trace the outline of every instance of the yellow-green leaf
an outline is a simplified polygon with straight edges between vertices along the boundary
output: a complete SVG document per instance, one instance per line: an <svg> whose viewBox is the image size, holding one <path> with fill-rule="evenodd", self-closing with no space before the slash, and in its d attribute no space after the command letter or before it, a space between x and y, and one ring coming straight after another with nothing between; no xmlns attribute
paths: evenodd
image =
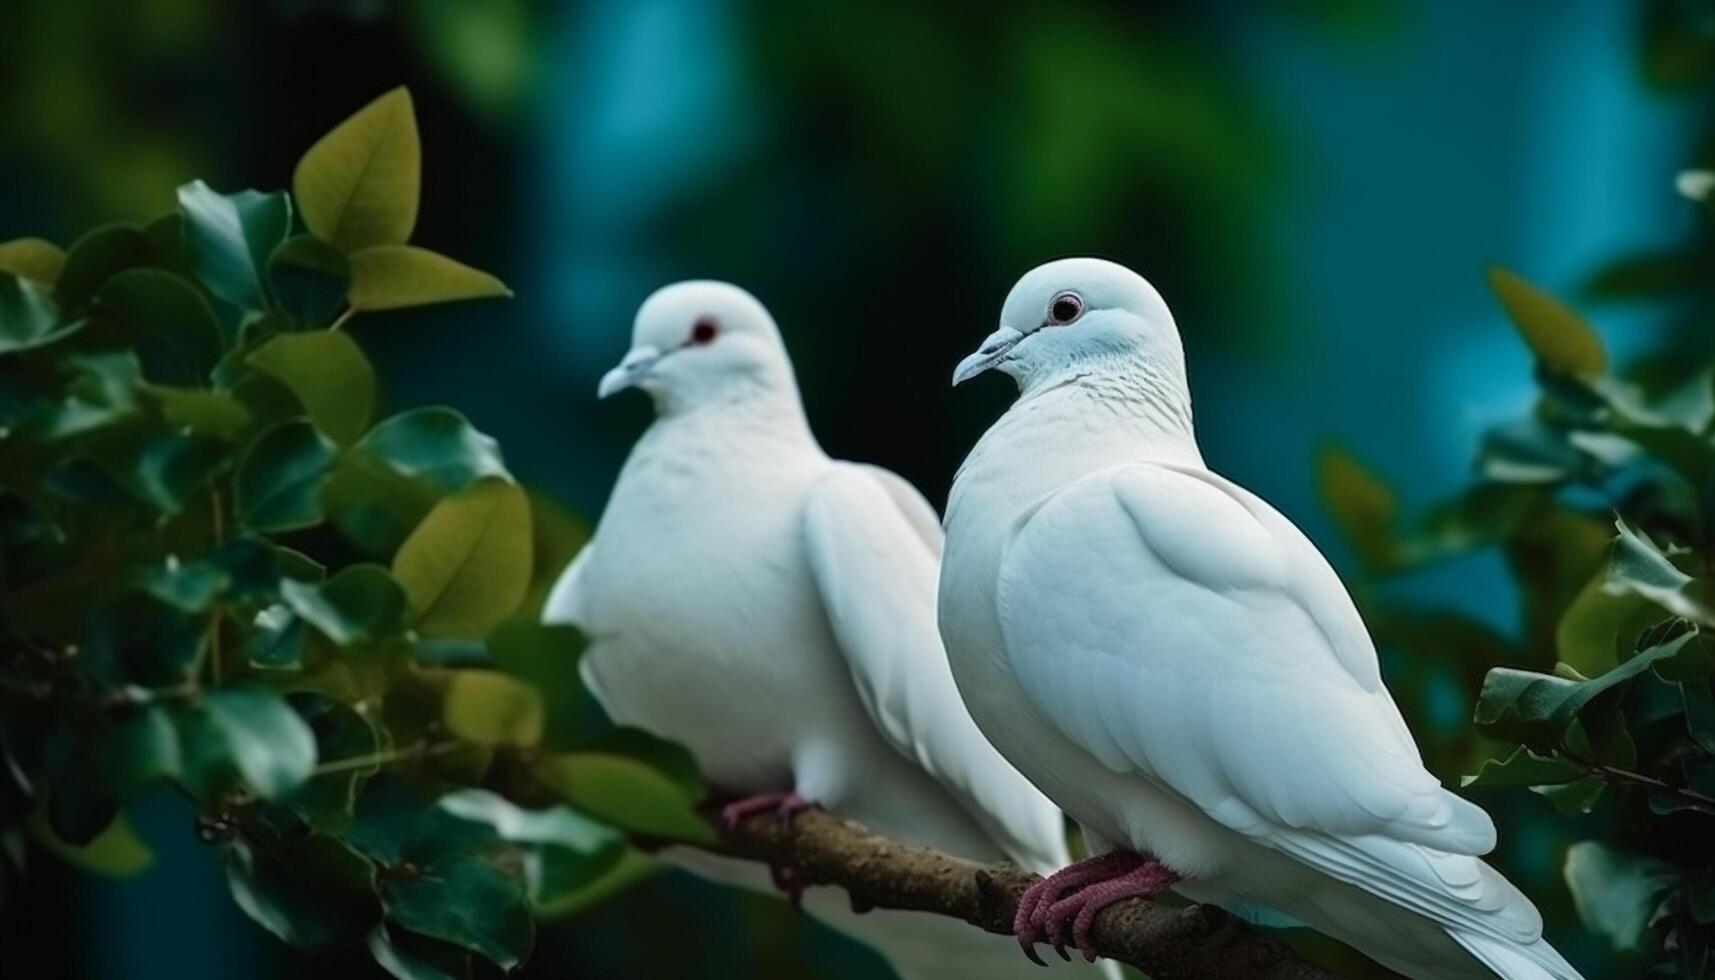
<svg viewBox="0 0 1715 980"><path fill-rule="evenodd" d="M402 245L384 245L365 249L352 255L352 281L348 301L356 310L381 310L425 305L453 301L512 296L511 291L496 277L426 249Z"/></svg>
<svg viewBox="0 0 1715 980"><path fill-rule="evenodd" d="M338 444L351 445L366 431L374 407L376 383L373 370L355 340L338 330L283 334L272 338L248 356L248 363L284 383L293 392L318 427Z"/></svg>
<svg viewBox="0 0 1715 980"><path fill-rule="evenodd" d="M1395 565L1398 557L1392 534L1398 508L1397 496L1379 476L1342 447L1327 445L1318 452L1316 463L1316 484L1325 505L1350 545L1370 570L1383 570Z"/></svg>
<svg viewBox="0 0 1715 980"><path fill-rule="evenodd" d="M145 385L144 389L158 402L164 416L169 423L199 434L221 437L231 436L249 424L252 417L244 404L230 393L200 389L152 385Z"/></svg>
<svg viewBox="0 0 1715 980"><path fill-rule="evenodd" d="M1606 353L1600 337L1582 316L1551 295L1509 270L1494 265L1488 271L1489 281L1520 333L1541 362L1552 369L1584 377L1593 377L1602 374L1606 365Z"/></svg>
<svg viewBox="0 0 1715 980"><path fill-rule="evenodd" d="M417 216L421 175L421 151L413 104L408 90L401 86L383 94L320 139L305 153L294 172L293 189L299 211L312 234L348 252L376 245L402 243L410 238Z"/></svg>
<svg viewBox="0 0 1715 980"><path fill-rule="evenodd" d="M405 590L415 617L415 629L427 635L483 636L516 609L524 597L531 571L531 524L528 500L519 486L490 477L438 502L400 547L391 568Z"/></svg>
<svg viewBox="0 0 1715 980"><path fill-rule="evenodd" d="M713 830L697 813L694 800L688 798L672 778L642 760L624 755L592 751L579 751L549 757L538 763L535 772L541 780L575 807L613 825L629 831L680 840L708 843L714 840Z"/></svg>
<svg viewBox="0 0 1715 980"><path fill-rule="evenodd" d="M114 877L128 877L139 873L149 867L153 860L152 850L136 835L123 815L116 816L106 829L85 845L75 845L64 840L52 831L43 811L38 810L29 820L31 834L45 847L61 859L83 870Z"/></svg>
<svg viewBox="0 0 1715 980"><path fill-rule="evenodd" d="M526 747L538 744L543 736L545 721L544 702L539 692L532 686L499 672L473 669L458 671L453 675L444 703L443 720L448 730L468 741L487 746L509 745Z"/></svg>
<svg viewBox="0 0 1715 980"><path fill-rule="evenodd" d="M65 255L59 247L41 238L27 237L0 243L0 271L10 272L23 278L51 286L58 277Z"/></svg>

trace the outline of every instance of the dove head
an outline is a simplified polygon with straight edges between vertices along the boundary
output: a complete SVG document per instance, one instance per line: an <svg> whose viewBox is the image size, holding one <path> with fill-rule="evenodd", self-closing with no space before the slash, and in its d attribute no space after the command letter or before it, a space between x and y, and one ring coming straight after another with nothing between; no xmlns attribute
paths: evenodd
<svg viewBox="0 0 1715 980"><path fill-rule="evenodd" d="M999 328L957 366L952 380L955 385L993 368L1013 377L1025 394L1043 384L1079 374L1134 374L1138 383L1155 383L1185 389L1183 354L1176 325L1162 297L1143 277L1116 263L1094 258L1068 258L1040 265L1018 280L1003 305Z"/></svg>
<svg viewBox="0 0 1715 980"><path fill-rule="evenodd" d="M647 298L635 316L632 347L619 364L602 377L597 393L602 398L635 386L651 394L661 415L714 402L743 399L752 392L783 392L797 396L790 364L774 321L764 306L744 289L723 282L699 280L681 282L662 287Z"/></svg>

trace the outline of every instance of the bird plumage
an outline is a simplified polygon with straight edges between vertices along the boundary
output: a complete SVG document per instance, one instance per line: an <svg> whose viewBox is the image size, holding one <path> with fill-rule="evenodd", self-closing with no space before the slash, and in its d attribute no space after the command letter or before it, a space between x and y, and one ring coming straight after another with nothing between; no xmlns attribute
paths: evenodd
<svg viewBox="0 0 1715 980"><path fill-rule="evenodd" d="M632 449L591 543L562 577L550 597L545 617L581 626L591 641L583 662L585 677L612 717L687 744L712 786L741 795L791 791L882 834L979 860L1007 858L1044 870L1066 861L1061 814L983 739L958 698L936 631L934 594L941 537L934 511L907 482L880 468L829 459L811 436L779 335L758 303L731 286L697 283L667 287L640 310L633 354L618 382L642 386L655 397L659 417ZM877 910L859 917L833 889L812 889L804 897L808 912L874 946L906 977L1025 976L1034 970L1008 941L929 914ZM760 869L704 855L680 855L695 871L766 889ZM690 329L699 322L717 331L713 341L697 341Z"/></svg>
<svg viewBox="0 0 1715 980"><path fill-rule="evenodd" d="M1412 737L1381 679L1374 647L1354 605L1327 561L1292 523L1258 498L1207 469L1196 444L1177 330L1155 291L1128 270L1096 260L1065 260L1031 272L1008 299L1002 325L978 356L1019 379L1021 398L979 443L958 473L948 511L939 618L958 684L979 724L1003 753L1101 842L1155 855L1186 880L1178 889L1192 898L1239 907L1266 906L1343 939L1394 969L1424 980L1491 977L1569 980L1578 975L1541 937L1541 917L1527 899L1477 857L1494 846L1494 827L1483 810L1445 790L1425 768ZM1043 311L1068 289L1079 294L1079 315L1064 324Z"/></svg>

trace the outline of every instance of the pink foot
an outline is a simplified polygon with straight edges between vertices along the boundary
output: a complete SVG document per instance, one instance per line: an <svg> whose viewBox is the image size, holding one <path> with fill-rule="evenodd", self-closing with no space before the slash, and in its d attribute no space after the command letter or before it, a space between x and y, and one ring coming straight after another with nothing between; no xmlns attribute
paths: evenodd
<svg viewBox="0 0 1715 980"><path fill-rule="evenodd" d="M1180 876L1154 858L1130 853L1132 868L1118 875L1082 888L1052 903L1045 913L1047 935L1057 951L1066 959L1067 923L1071 923L1070 940L1076 945L1087 961L1094 961L1096 955L1092 930L1096 916L1104 909L1122 900L1133 897L1148 898L1159 894L1180 880Z"/></svg>
<svg viewBox="0 0 1715 980"><path fill-rule="evenodd" d="M1020 899L1014 922L1015 935L1026 956L1039 965L1047 966L1035 950L1035 943L1041 941L1049 910L1062 895L1123 874L1137 867L1143 859L1130 851L1113 851L1077 862L1032 885ZM1063 958L1069 959L1062 948L1057 946Z"/></svg>
<svg viewBox="0 0 1715 980"><path fill-rule="evenodd" d="M745 797L727 804L721 808L722 823L728 832L734 831L740 821L759 812L774 811L783 826L789 823L792 816L816 805L793 792L774 792Z"/></svg>
<svg viewBox="0 0 1715 980"><path fill-rule="evenodd" d="M742 820L753 815L772 811L783 829L789 824L793 815L817 805L794 792L773 792L741 798L722 806L721 811L722 824L729 833L734 831ZM770 873L773 884L784 893L795 908L801 907L803 893L808 883L795 868L770 865Z"/></svg>

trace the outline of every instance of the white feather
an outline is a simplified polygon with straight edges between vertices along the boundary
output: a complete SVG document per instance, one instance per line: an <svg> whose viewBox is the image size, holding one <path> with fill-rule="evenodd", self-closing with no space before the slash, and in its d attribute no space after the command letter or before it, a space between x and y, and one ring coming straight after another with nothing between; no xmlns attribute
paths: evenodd
<svg viewBox="0 0 1715 980"><path fill-rule="evenodd" d="M1381 677L1373 644L1347 592L1326 560L1294 525L1269 505L1206 468L1195 441L1177 329L1158 294L1130 271L1098 260L1064 260L1032 271L1009 295L1001 327L978 356L1018 378L1023 395L973 450L954 483L941 585L940 621L957 682L980 727L1013 763L1099 839L1156 855L1185 877L1182 893L1243 910L1264 906L1340 938L1419 980L1575 978L1578 974L1541 938L1542 918L1527 899L1477 857L1495 845L1494 825L1481 809L1445 790L1428 770ZM1054 329L1037 328L1052 300L1069 290L1082 297L1080 320Z"/></svg>
<svg viewBox="0 0 1715 980"><path fill-rule="evenodd" d="M809 432L779 335L761 305L731 286L696 282L667 288L648 301L638 315L635 353L613 383L639 382L656 397L659 416L628 457L594 537L552 591L545 617L578 625L589 639L582 672L614 720L642 727L689 746L712 786L736 794L792 791L882 834L983 861L1012 856L1045 870L1066 862L1062 815L982 738L956 694L933 619L940 534L933 510L902 479L881 469L829 460ZM857 916L837 889L812 889L804 904L810 914L876 948L907 978L1038 976L1011 941L942 917L881 909ZM763 869L703 855L674 852L682 864L700 874L770 892ZM686 343L686 332L704 320L720 324L713 343ZM1117 975L1079 964L1061 975Z"/></svg>

